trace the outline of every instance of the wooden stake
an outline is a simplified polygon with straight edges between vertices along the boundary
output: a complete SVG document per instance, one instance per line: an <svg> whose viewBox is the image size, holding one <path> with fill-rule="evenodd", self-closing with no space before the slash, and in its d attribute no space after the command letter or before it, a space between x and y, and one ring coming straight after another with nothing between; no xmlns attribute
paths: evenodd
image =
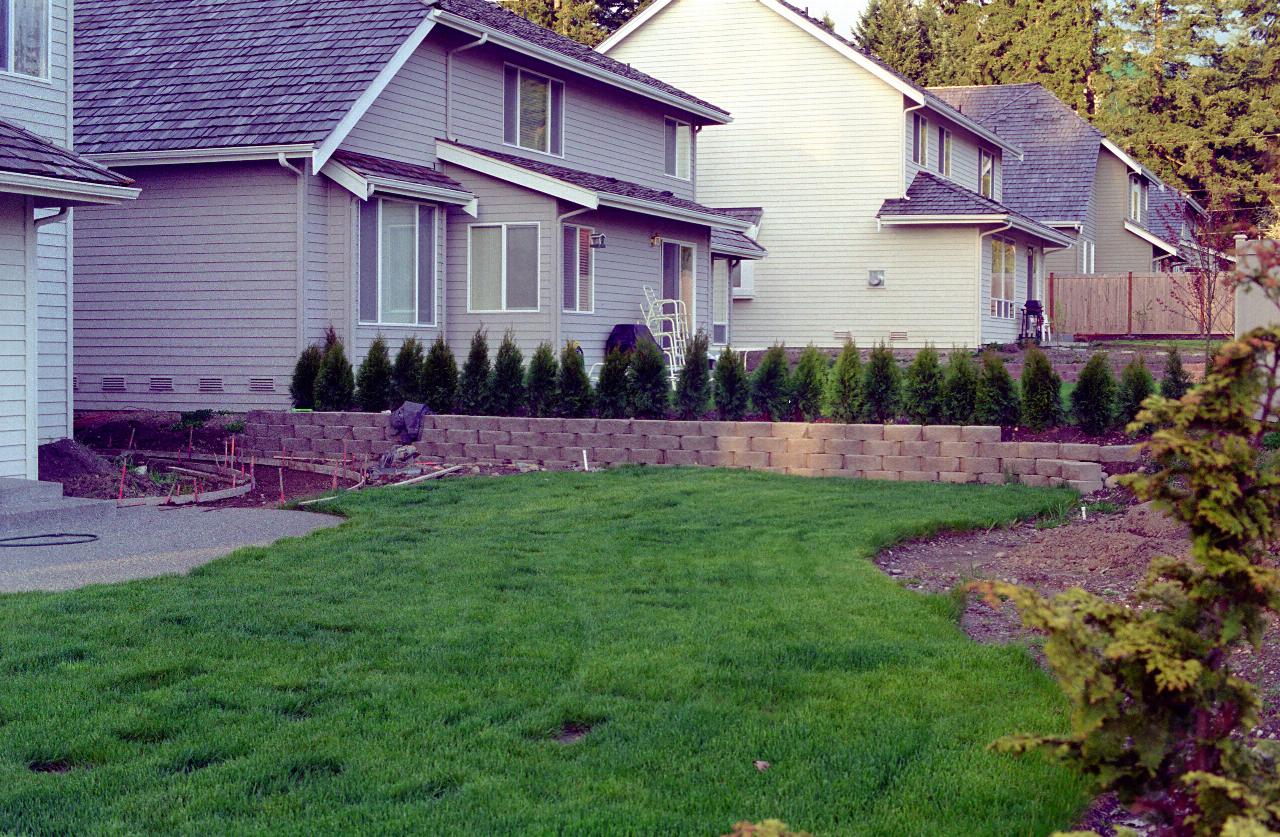
<svg viewBox="0 0 1280 837"><path fill-rule="evenodd" d="M118 496L118 505L122 502L123 498L127 466L128 462L127 458L123 458L122 461L121 473Z"/></svg>
<svg viewBox="0 0 1280 837"><path fill-rule="evenodd" d="M189 430L188 455L189 457L193 455L193 445L194 427L190 427Z"/></svg>
<svg viewBox="0 0 1280 837"><path fill-rule="evenodd" d="M284 479L283 474L284 466L282 461L279 466L278 477L279 475L280 504L284 504L285 500Z"/></svg>
<svg viewBox="0 0 1280 837"><path fill-rule="evenodd" d="M136 427L131 427L131 428L128 446L128 450L132 450L134 447L134 442L136 431Z"/></svg>

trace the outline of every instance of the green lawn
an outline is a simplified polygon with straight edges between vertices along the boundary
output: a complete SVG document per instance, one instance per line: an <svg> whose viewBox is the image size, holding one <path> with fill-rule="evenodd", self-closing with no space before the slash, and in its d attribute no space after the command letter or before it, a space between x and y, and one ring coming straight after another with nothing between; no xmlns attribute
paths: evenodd
<svg viewBox="0 0 1280 837"><path fill-rule="evenodd" d="M66 593L0 597L0 833L220 833L722 834L737 820L777 817L818 834L1039 834L1070 825L1087 800L1082 781L1058 766L989 753L985 745L1004 732L1061 728L1063 702L1023 649L977 646L956 627L953 600L910 593L880 574L867 557L897 539L943 527L988 525L1055 509L1073 496L1062 491L805 479L734 471L627 469L601 474L536 474L361 493L342 500L346 526L219 560L191 575ZM566 723L591 728L574 744L554 738Z"/></svg>

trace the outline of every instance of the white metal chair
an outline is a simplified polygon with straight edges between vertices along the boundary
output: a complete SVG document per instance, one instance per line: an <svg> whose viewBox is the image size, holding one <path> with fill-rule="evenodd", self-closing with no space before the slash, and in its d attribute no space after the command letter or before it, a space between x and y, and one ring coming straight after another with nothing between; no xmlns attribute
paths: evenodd
<svg viewBox="0 0 1280 837"><path fill-rule="evenodd" d="M660 298L652 288L645 286L645 302L641 304L641 312L645 325L653 335L664 355L672 381L674 385L685 363L686 351L688 341L687 308L683 300Z"/></svg>

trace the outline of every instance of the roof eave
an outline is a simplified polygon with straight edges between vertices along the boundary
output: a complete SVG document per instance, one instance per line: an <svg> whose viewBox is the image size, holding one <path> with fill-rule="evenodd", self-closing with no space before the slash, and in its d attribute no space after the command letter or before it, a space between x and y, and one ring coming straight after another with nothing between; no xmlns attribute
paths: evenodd
<svg viewBox="0 0 1280 837"><path fill-rule="evenodd" d="M1128 231L1154 246L1158 247L1165 251L1171 255L1178 255L1179 251L1177 247L1173 245L1141 226L1129 220L1125 220L1124 224L1124 228Z"/></svg>
<svg viewBox="0 0 1280 837"><path fill-rule="evenodd" d="M755 261L762 260L768 256L767 250L754 250L743 248L735 248L731 246L715 246L714 243L711 247L711 251L713 255L725 255Z"/></svg>
<svg viewBox="0 0 1280 837"><path fill-rule="evenodd" d="M567 183L559 179L459 147L441 139L436 140L436 155L439 160L455 165L569 202L587 209L597 209L600 204L599 195L594 191Z"/></svg>
<svg viewBox="0 0 1280 837"><path fill-rule="evenodd" d="M120 185L91 183L83 181L6 171L0 171L0 191L34 196L45 199L53 203L69 205L84 204L112 205L136 199L142 190L137 187Z"/></svg>
<svg viewBox="0 0 1280 837"><path fill-rule="evenodd" d="M332 158L319 172L325 175L364 202L379 193L425 200L458 206L474 218L478 213L478 201L472 193L391 178L364 174Z"/></svg>
<svg viewBox="0 0 1280 837"><path fill-rule="evenodd" d="M1063 247L1067 247L1074 243L1074 237L1066 236L1048 227L1007 214L962 214L935 213L931 214L896 215L892 214L877 215L877 220L882 224L898 226L909 225L957 225L1002 224L1037 237L1044 241Z"/></svg>
<svg viewBox="0 0 1280 837"><path fill-rule="evenodd" d="M713 228L745 233L751 228L751 224L732 217L672 206L642 199L601 192L599 196L599 206L638 212L642 214L703 225Z"/></svg>
<svg viewBox="0 0 1280 837"><path fill-rule="evenodd" d="M1024 153L1021 147L1001 137L997 134L961 112L942 103L946 107L937 107L938 103L931 100L927 100L923 103L926 109L961 126L1016 157L1020 160L1024 159Z"/></svg>
<svg viewBox="0 0 1280 837"><path fill-rule="evenodd" d="M293 144L221 147L202 149L172 149L149 151L86 153L82 155L98 163L111 166L150 165L171 165L201 163L234 162L265 160L277 160L282 154L287 157L310 156L316 148L312 143Z"/></svg>

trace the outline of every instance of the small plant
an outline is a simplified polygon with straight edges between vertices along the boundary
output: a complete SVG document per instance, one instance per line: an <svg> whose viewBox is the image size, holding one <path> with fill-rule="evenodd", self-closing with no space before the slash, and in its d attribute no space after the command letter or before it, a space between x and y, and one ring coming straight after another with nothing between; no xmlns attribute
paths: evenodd
<svg viewBox="0 0 1280 837"><path fill-rule="evenodd" d="M872 350L865 365L862 392L865 418L876 423L892 422L897 416L901 405L901 374L892 351L883 342Z"/></svg>
<svg viewBox="0 0 1280 837"><path fill-rule="evenodd" d="M752 400L757 410L761 412L771 421L778 421L790 412L791 398L788 364L784 346L776 344L766 351L754 373L752 381Z"/></svg>
<svg viewBox="0 0 1280 837"><path fill-rule="evenodd" d="M903 410L912 421L919 424L937 424L943 419L944 383L944 374L937 351L929 345L916 354L906 373L903 391Z"/></svg>
<svg viewBox="0 0 1280 837"><path fill-rule="evenodd" d="M1160 385L1160 393L1163 397L1175 400L1180 399L1191 387L1191 380L1184 368L1180 354L1176 346L1171 346L1165 361L1164 375Z"/></svg>
<svg viewBox="0 0 1280 837"><path fill-rule="evenodd" d="M949 356L944 378L943 412L946 420L952 424L967 425L973 424L975 411L978 381L978 372L971 356L966 350L954 349Z"/></svg>
<svg viewBox="0 0 1280 837"><path fill-rule="evenodd" d="M579 418L589 416L592 410L593 395L589 378L585 368L583 354L576 341L568 341L561 352L557 388L557 412L560 416L568 418Z"/></svg>
<svg viewBox="0 0 1280 837"><path fill-rule="evenodd" d="M714 372L714 401L717 412L722 420L731 421L741 421L749 408L749 398L750 382L746 372L742 354L734 351L729 347L725 347L717 361Z"/></svg>
<svg viewBox="0 0 1280 837"><path fill-rule="evenodd" d="M500 416L515 416L520 414L525 402L525 371L522 352L518 347L511 331L507 331L496 355L490 387L490 406L493 413Z"/></svg>
<svg viewBox="0 0 1280 837"><path fill-rule="evenodd" d="M471 340L467 358L462 368L457 399L459 412L470 415L487 415L490 408L491 367L486 334L482 329L477 329Z"/></svg>
<svg viewBox="0 0 1280 837"><path fill-rule="evenodd" d="M359 368L356 379L357 389L357 401L362 411L369 412L381 412L389 408L393 395L393 369L388 349L382 337L378 335L373 342Z"/></svg>
<svg viewBox="0 0 1280 837"><path fill-rule="evenodd" d="M454 355L441 335L433 343L423 363L420 377L419 390L426 404L434 413L445 414L454 411L457 396L458 382L458 369Z"/></svg>
<svg viewBox="0 0 1280 837"><path fill-rule="evenodd" d="M536 348L529 365L526 381L526 390L529 414L535 417L547 417L555 410L558 366L552 346L544 342Z"/></svg>
<svg viewBox="0 0 1280 837"><path fill-rule="evenodd" d="M315 383L325 352L319 347L313 345L306 348L300 355L295 365L290 386L290 393L293 406L298 409L313 409L315 404Z"/></svg>
<svg viewBox="0 0 1280 837"><path fill-rule="evenodd" d="M602 366L596 392L597 411L601 418L614 419L623 418L628 415L629 406L627 374L630 361L630 354L617 347L608 352Z"/></svg>
<svg viewBox="0 0 1280 837"><path fill-rule="evenodd" d="M1280 450L1280 431L1271 431L1264 434L1261 441L1263 449L1271 451Z"/></svg>
<svg viewBox="0 0 1280 837"><path fill-rule="evenodd" d="M209 409L198 409L200 410L181 412L180 414L179 421L175 423L174 428L176 430L199 429L212 419L214 412Z"/></svg>
<svg viewBox="0 0 1280 837"><path fill-rule="evenodd" d="M414 337L409 337L404 340L395 358L392 368L393 403L414 402L419 404L422 400L422 394L420 390L421 378L421 371L424 361L424 352L421 342Z"/></svg>
<svg viewBox="0 0 1280 837"><path fill-rule="evenodd" d="M994 352L989 351L984 354L975 400L975 419L980 425L1013 426L1018 423L1021 409L1018 394L1012 378L1008 372L1002 358Z"/></svg>
<svg viewBox="0 0 1280 837"><path fill-rule="evenodd" d="M830 365L827 357L810 343L801 354L791 381L791 387L795 411L803 421L813 422L822 415L828 381Z"/></svg>
<svg viewBox="0 0 1280 837"><path fill-rule="evenodd" d="M228 422L223 426L223 430L227 433L232 434L241 434L245 432L246 428L246 422L241 419L237 419Z"/></svg>
<svg viewBox="0 0 1280 837"><path fill-rule="evenodd" d="M1061 424L1064 416L1061 395L1061 380L1054 370L1046 354L1037 347L1032 347L1026 353L1020 381L1022 422L1028 428L1038 431Z"/></svg>
<svg viewBox="0 0 1280 837"><path fill-rule="evenodd" d="M682 419L696 419L705 412L709 400L711 384L708 351L709 342L706 334L700 330L687 345L685 364L678 376L675 395L676 409Z"/></svg>
<svg viewBox="0 0 1280 837"><path fill-rule="evenodd" d="M628 375L629 412L635 417L645 419L657 419L666 417L670 401L670 390L669 375L661 349L652 341L644 340L639 342L631 354L631 360Z"/></svg>
<svg viewBox="0 0 1280 837"><path fill-rule="evenodd" d="M315 410L329 412L345 411L350 408L354 400L355 392L355 380L352 366L347 358L342 342L336 339L325 352L315 382Z"/></svg>
<svg viewBox="0 0 1280 837"><path fill-rule="evenodd" d="M830 377L829 388L829 398L833 420L842 423L853 423L859 420L863 407L862 387L863 373L860 352L851 340L847 340L835 364Z"/></svg>
<svg viewBox="0 0 1280 837"><path fill-rule="evenodd" d="M1105 353L1099 352L1091 356L1081 371L1076 387L1071 395L1071 412L1077 423L1084 432L1094 435L1102 434L1114 425L1116 384Z"/></svg>
<svg viewBox="0 0 1280 837"><path fill-rule="evenodd" d="M791 830L785 822L774 819L754 823L749 821L743 821L735 823L733 831L722 837L813 837L809 832Z"/></svg>
<svg viewBox="0 0 1280 837"><path fill-rule="evenodd" d="M1142 407L1143 402L1154 393L1155 383L1145 364L1142 356L1138 355L1122 371L1116 395L1116 412L1118 421L1122 424L1127 424L1135 419Z"/></svg>

